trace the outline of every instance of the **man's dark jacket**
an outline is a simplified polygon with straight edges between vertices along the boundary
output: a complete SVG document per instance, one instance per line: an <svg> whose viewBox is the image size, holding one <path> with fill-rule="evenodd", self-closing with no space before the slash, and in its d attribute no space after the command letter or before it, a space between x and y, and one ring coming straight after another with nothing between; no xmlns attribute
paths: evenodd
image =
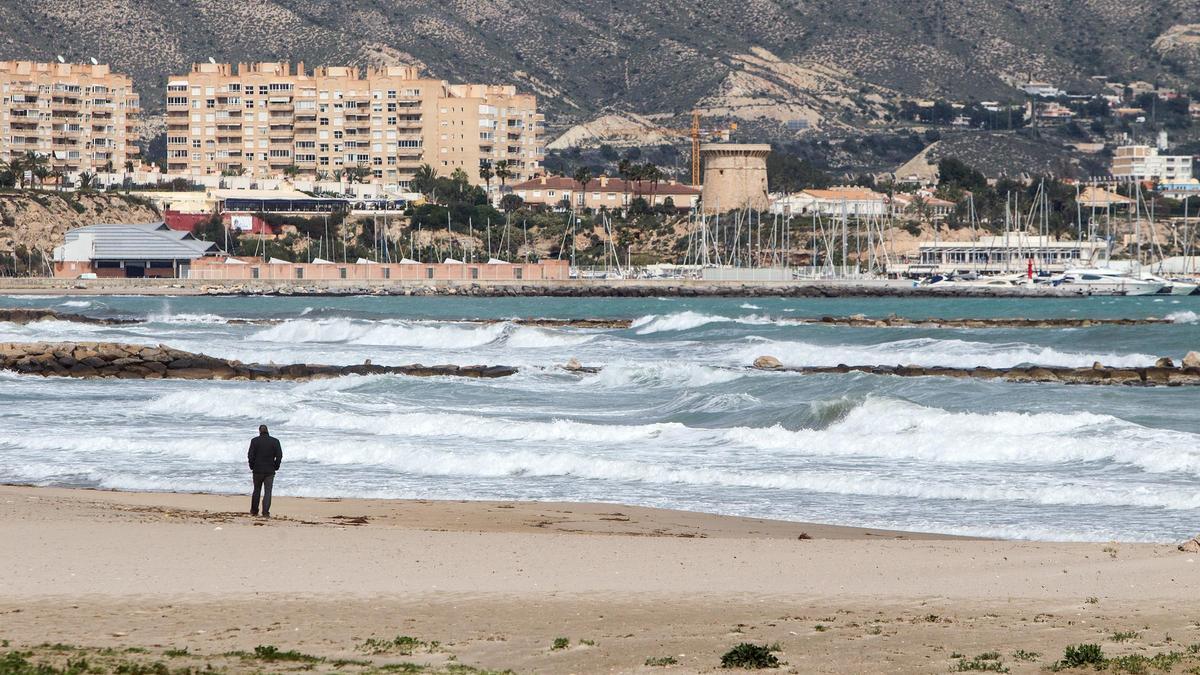
<svg viewBox="0 0 1200 675"><path fill-rule="evenodd" d="M282 459L282 453L279 441L275 438L265 434L261 434L251 440L248 453L248 460L251 471L255 473L275 473L280 467Z"/></svg>

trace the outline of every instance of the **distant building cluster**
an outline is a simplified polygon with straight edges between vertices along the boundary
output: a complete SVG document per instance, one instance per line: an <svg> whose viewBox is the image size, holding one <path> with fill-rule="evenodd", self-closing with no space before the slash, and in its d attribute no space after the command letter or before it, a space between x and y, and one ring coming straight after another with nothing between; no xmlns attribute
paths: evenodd
<svg viewBox="0 0 1200 675"><path fill-rule="evenodd" d="M303 64L275 63L238 64L202 63L166 83L167 172L176 175L281 178L369 183L404 192L420 165L427 164L444 176L461 169L473 184L483 184L479 171L484 165L516 183L541 173L543 118L534 95L518 93L512 85L458 84L422 77L412 65L369 68L330 66L307 71ZM141 106L130 77L112 73L108 66L10 61L0 63L0 159L9 160L31 152L50 159L53 169L64 174L122 171L136 159Z"/></svg>
<svg viewBox="0 0 1200 675"><path fill-rule="evenodd" d="M88 64L40 63L25 61L0 61L0 160L8 162L32 152L47 159L50 169L65 175L82 172L119 171L139 156L137 146L140 102L129 77L112 73L107 65Z"/></svg>
<svg viewBox="0 0 1200 675"><path fill-rule="evenodd" d="M512 180L525 180L538 172L544 153L539 136L544 122L533 95L518 94L514 87L482 84L452 85L444 81L420 77L415 66L396 66L379 68L325 67L306 73L303 64L271 63L231 64L196 64L190 74L170 79L167 89L168 171L182 173L247 175L265 177L292 174L326 180L357 171L367 181L405 189L422 163L445 175L461 168L475 184L481 166L505 163Z"/></svg>

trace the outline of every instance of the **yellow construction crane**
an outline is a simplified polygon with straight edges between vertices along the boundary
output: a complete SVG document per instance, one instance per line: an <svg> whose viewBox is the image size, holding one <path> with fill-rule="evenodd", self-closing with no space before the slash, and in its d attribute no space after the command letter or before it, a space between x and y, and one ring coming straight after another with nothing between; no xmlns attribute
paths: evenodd
<svg viewBox="0 0 1200 675"><path fill-rule="evenodd" d="M700 148L702 137L700 123L701 117L700 112L697 110L692 112L692 122L689 135L692 143L691 172L691 185L698 188L702 185ZM728 127L708 132L708 138L719 136L723 141L728 141L731 133L737 129L737 123L733 122Z"/></svg>

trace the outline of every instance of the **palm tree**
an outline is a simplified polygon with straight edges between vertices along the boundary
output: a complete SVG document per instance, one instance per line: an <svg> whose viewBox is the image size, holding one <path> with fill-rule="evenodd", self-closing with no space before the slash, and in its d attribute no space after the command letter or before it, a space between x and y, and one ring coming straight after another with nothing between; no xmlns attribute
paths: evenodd
<svg viewBox="0 0 1200 675"><path fill-rule="evenodd" d="M627 158L623 158L618 162L617 171L619 176L623 182L623 190L624 194L623 207L627 212L629 204L629 183L631 179L633 165Z"/></svg>
<svg viewBox="0 0 1200 675"><path fill-rule="evenodd" d="M300 172L299 167L293 164L286 166L283 170L283 174L290 180L294 180Z"/></svg>
<svg viewBox="0 0 1200 675"><path fill-rule="evenodd" d="M506 160L502 160L497 162L494 170L496 178L500 181L502 191L508 178L512 177L512 172L509 167L509 162Z"/></svg>
<svg viewBox="0 0 1200 675"><path fill-rule="evenodd" d="M486 163L481 163L479 170L479 175L481 179L485 181L486 191L490 197L490 181L495 175L490 163L484 162Z"/></svg>
<svg viewBox="0 0 1200 675"><path fill-rule="evenodd" d="M78 189L81 191L87 191L91 189L96 178L96 174L88 171L84 171L79 174L78 181Z"/></svg>
<svg viewBox="0 0 1200 675"><path fill-rule="evenodd" d="M579 197L578 202L580 206L584 206L587 185L591 182L593 176L591 170L586 167L580 167L574 172L573 179L579 186Z"/></svg>
<svg viewBox="0 0 1200 675"><path fill-rule="evenodd" d="M426 163L421 165L415 172L413 177L410 181L410 189L416 192L424 195L428 195L432 193L435 187L438 176L436 171L430 164Z"/></svg>

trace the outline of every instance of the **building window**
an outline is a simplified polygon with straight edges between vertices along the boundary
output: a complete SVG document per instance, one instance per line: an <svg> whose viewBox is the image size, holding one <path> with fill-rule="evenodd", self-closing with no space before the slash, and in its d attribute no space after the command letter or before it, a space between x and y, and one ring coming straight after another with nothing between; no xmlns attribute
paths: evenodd
<svg viewBox="0 0 1200 675"><path fill-rule="evenodd" d="M340 267L339 270L339 275L341 279L346 279L347 277L347 268L345 267Z"/></svg>
<svg viewBox="0 0 1200 675"><path fill-rule="evenodd" d="M434 271L435 271L433 267L427 267L426 270L426 278L429 279L433 279L434 277Z"/></svg>
<svg viewBox="0 0 1200 675"><path fill-rule="evenodd" d="M303 279L304 277L303 273L304 271L302 267L295 267L295 279Z"/></svg>

